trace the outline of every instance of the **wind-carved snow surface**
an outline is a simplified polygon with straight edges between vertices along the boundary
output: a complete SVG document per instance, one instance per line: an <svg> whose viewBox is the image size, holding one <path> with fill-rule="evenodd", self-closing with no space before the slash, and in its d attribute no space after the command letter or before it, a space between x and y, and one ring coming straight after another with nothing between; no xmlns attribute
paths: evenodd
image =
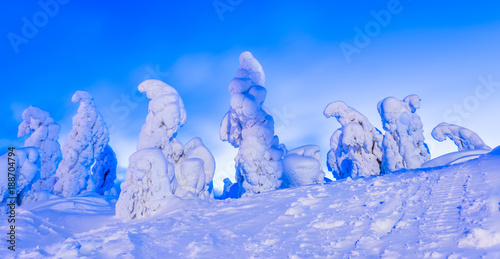
<svg viewBox="0 0 500 259"><path fill-rule="evenodd" d="M474 132L466 128L459 126L443 122L437 126L433 129L432 134L433 138L440 142L444 141L448 138L454 141L457 146L459 151L468 150L480 149L491 150L491 147L485 144L483 140Z"/></svg>
<svg viewBox="0 0 500 259"><path fill-rule="evenodd" d="M150 216L169 204L173 197L192 198L204 198L213 197L213 177L215 170L215 161L212 154L204 145L201 139L196 137L191 140L184 146L175 138L177 130L186 123L186 112L181 98L175 89L162 81L151 79L143 82L138 87L140 92L145 93L150 100L149 107L149 112L141 131L137 145L137 152L130 157L130 163L127 173L127 177L121 186L122 193L116 206L117 216L124 219Z"/></svg>
<svg viewBox="0 0 500 259"><path fill-rule="evenodd" d="M259 62L248 51L242 53L239 58L239 68L234 78L229 85L229 89L231 96L231 103L229 111L222 120L220 131L221 140L230 142L234 147L239 148L237 157L235 158L236 178L239 189L239 196L244 193L259 193L280 188L283 170L282 161L283 151L280 147L278 137L274 135L274 121L268 110L263 104L267 94L266 88L264 88L265 78L264 72Z"/></svg>
<svg viewBox="0 0 500 259"><path fill-rule="evenodd" d="M430 159L429 149L425 143L425 139L423 133L423 125L419 115L415 113L420 106L420 98L416 95L409 95L402 101L393 97L389 97L379 102L378 107L379 114L381 115L383 126L386 132L382 143L383 153L382 172L390 172L402 169L415 169L419 167Z"/></svg>
<svg viewBox="0 0 500 259"><path fill-rule="evenodd" d="M10 194L9 191L9 168L10 167L8 158L9 158L8 153L0 157L0 213L3 213L6 203L11 202L11 200L6 197L17 197L16 203L19 204L33 194L32 187L40 178L40 169L41 165L39 149L35 147L27 147L23 148L18 148L14 150L14 154L11 158L15 160L14 169L15 167L15 189L13 190L16 194Z"/></svg>
<svg viewBox="0 0 500 259"><path fill-rule="evenodd" d="M158 148L133 156L130 170L140 170L145 178L149 171L152 180L149 186L144 178L129 174L136 178L137 200L142 205L152 187L165 196L157 196L149 202L167 202L168 209L156 211L154 217L125 222L114 216L114 201L105 196L89 195L43 201L18 208L19 219L16 223L16 234L20 241L15 254L7 250L7 246L0 246L0 254L7 258L252 258L500 258L500 148L475 160L442 168L407 170L403 172L354 179L348 178L321 185L312 185L266 192L259 195L226 200L174 199L168 191L168 174L155 175L150 168L167 167L167 162ZM137 206L136 215L150 212L143 206ZM7 233L8 224L0 224L0 231ZM149 191L140 192L140 186ZM6 222L5 214L0 220Z"/></svg>
<svg viewBox="0 0 500 259"><path fill-rule="evenodd" d="M77 91L72 98L73 103L80 102L78 112L73 118L73 127L68 137L63 144L63 158L56 172L56 182L54 186L54 193L67 197L76 195L85 190L93 190L95 185L91 172L91 168L94 163L96 158L99 158L109 142L109 134L108 129L101 115L98 111L94 103L92 96L86 91ZM104 173L108 170L99 170L97 172Z"/></svg>
<svg viewBox="0 0 500 259"><path fill-rule="evenodd" d="M22 113L23 122L19 125L18 132L18 137L23 137L31 134L24 142L25 147L35 147L41 149L41 161L40 178L32 187L32 191L52 191L56 169L61 155L60 145L58 141L60 130L60 126L50 117L48 112L44 111L39 108L34 106L31 106Z"/></svg>
<svg viewBox="0 0 500 259"><path fill-rule="evenodd" d="M354 109L339 101L331 103L325 108L324 113L325 117L335 117L341 125L341 128L335 131L330 140L330 145L331 149L328 153L327 158L327 164L329 169L337 179L347 178L364 177L381 174L382 152L382 145L383 135L374 127L371 124L366 117Z"/></svg>

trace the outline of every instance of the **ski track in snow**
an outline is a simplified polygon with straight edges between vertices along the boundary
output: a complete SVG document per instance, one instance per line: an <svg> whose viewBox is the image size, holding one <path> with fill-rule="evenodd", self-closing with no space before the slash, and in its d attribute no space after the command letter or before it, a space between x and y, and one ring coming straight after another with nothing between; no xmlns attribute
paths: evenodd
<svg viewBox="0 0 500 259"><path fill-rule="evenodd" d="M323 185L315 185L269 192L238 199L201 201L197 200L187 200L173 204L166 211L149 218L125 222L114 218L114 201L105 200L96 195L87 195L65 199L52 200L18 209L18 251L14 254L1 245L0 254L2 258L202 258L424 258L500 258L500 156L491 155L457 165L434 169L414 170L374 177L338 181ZM1 232L7 231L6 219L2 217Z"/></svg>

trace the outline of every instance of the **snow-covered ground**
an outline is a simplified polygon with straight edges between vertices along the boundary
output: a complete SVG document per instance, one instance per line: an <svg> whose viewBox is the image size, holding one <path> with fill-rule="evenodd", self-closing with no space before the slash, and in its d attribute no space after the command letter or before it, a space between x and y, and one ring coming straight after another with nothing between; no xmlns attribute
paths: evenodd
<svg viewBox="0 0 500 259"><path fill-rule="evenodd" d="M78 258L306 258L314 257L353 258L500 258L500 149L491 153L458 165L409 171L353 180L348 179L321 185L313 185L268 192L238 199L218 200L177 200L164 211L150 218L125 222L114 217L115 198L103 198L95 193L68 198L59 198L27 205L17 209L18 244L15 253L8 250L5 245L0 246L0 258ZM5 216L1 217L0 232L8 232Z"/></svg>

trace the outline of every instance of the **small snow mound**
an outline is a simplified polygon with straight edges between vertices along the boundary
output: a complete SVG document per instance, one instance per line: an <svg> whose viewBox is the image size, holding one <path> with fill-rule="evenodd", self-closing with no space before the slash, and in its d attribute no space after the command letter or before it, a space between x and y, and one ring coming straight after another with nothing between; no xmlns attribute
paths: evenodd
<svg viewBox="0 0 500 259"><path fill-rule="evenodd" d="M468 247L483 248L487 248L495 246L500 246L500 233L494 233L488 230L483 229L479 228L475 228L463 238L458 241L458 247L463 248Z"/></svg>
<svg viewBox="0 0 500 259"><path fill-rule="evenodd" d="M423 164L420 168L428 168L444 166L456 164L465 162L477 158L481 155L490 153L491 154L490 150L482 149L475 149L471 150L466 150L449 153L433 159Z"/></svg>

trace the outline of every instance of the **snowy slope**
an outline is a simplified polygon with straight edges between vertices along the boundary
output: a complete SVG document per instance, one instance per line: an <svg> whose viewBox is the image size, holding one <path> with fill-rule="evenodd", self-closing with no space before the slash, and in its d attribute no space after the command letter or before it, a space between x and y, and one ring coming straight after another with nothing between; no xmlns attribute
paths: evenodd
<svg viewBox="0 0 500 259"><path fill-rule="evenodd" d="M126 222L114 218L113 199L105 200L94 194L64 199L55 199L18 209L19 247L16 253L7 250L5 245L0 246L0 258L86 257L91 258L297 258L323 257L342 258L479 258L500 258L500 149L465 163L436 169L415 170L355 180L348 179L323 185L314 185L269 192L234 200L215 200L207 201L195 200L177 201L164 212L151 218ZM6 219L2 218L0 232L7 233Z"/></svg>

